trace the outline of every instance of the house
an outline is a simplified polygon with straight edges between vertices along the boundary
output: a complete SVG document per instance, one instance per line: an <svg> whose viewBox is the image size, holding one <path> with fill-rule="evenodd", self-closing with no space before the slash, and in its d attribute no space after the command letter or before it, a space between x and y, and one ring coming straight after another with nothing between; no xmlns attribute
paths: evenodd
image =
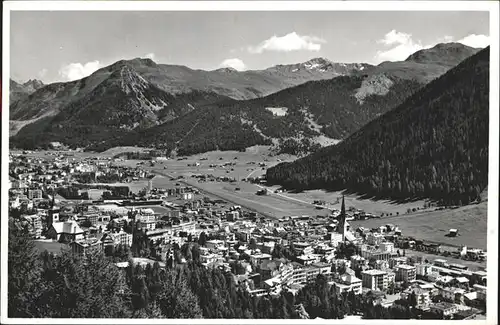
<svg viewBox="0 0 500 325"><path fill-rule="evenodd" d="M312 254L314 250L312 246L310 244L306 243L294 243L294 247L293 248L296 254L301 255L305 255Z"/></svg>
<svg viewBox="0 0 500 325"><path fill-rule="evenodd" d="M352 255L351 258L351 268L355 270L360 269L368 265L368 261L366 258L362 257L359 255Z"/></svg>
<svg viewBox="0 0 500 325"><path fill-rule="evenodd" d="M401 298L404 299L408 300L411 294L415 294L416 299L417 303L417 307L424 307L428 306L431 302L430 295L430 291L428 290L417 287L418 288L411 288L402 293L401 294Z"/></svg>
<svg viewBox="0 0 500 325"><path fill-rule="evenodd" d="M462 303L464 302L464 298L463 295L467 292L463 289L451 287L442 287L444 288L440 288L439 292L441 296L443 296L445 299L453 301L453 302Z"/></svg>
<svg viewBox="0 0 500 325"><path fill-rule="evenodd" d="M434 304L433 303L430 307L431 311L435 312L445 317L447 317L451 316L457 312L458 312L458 309L456 305L452 303L442 302Z"/></svg>
<svg viewBox="0 0 500 325"><path fill-rule="evenodd" d="M379 233L369 233L366 239L368 244L371 245L379 245L383 242L385 238L383 234ZM385 253L385 248L384 251Z"/></svg>
<svg viewBox="0 0 500 325"><path fill-rule="evenodd" d="M457 286L458 287L463 288L467 288L469 285L469 279L465 277L458 277L454 279L453 284Z"/></svg>
<svg viewBox="0 0 500 325"><path fill-rule="evenodd" d="M473 287L473 288L477 293L477 299L479 300L486 301L487 289L487 287L482 285L476 284Z"/></svg>
<svg viewBox="0 0 500 325"><path fill-rule="evenodd" d="M36 215L25 216L23 217L26 222L27 222L28 226L28 230L30 234L33 238L39 238L41 237L42 229L42 224L41 217L35 214Z"/></svg>
<svg viewBox="0 0 500 325"><path fill-rule="evenodd" d="M77 255L82 256L93 253L94 252L99 252L103 250L103 243L101 240L93 238L94 239L86 239L82 240L74 241L70 243L71 249L73 254Z"/></svg>
<svg viewBox="0 0 500 325"><path fill-rule="evenodd" d="M224 241L220 240L208 240L205 245L207 248L213 251L217 251L220 248L224 247Z"/></svg>
<svg viewBox="0 0 500 325"><path fill-rule="evenodd" d="M403 256L399 256L401 257L395 257L390 259L389 262L389 266L390 268L394 268L398 266L403 264L407 264L407 257Z"/></svg>
<svg viewBox="0 0 500 325"><path fill-rule="evenodd" d="M111 239L112 243L114 246L121 245L131 247L132 243L133 235L127 233L122 230L120 232L116 232L108 233L107 236Z"/></svg>
<svg viewBox="0 0 500 325"><path fill-rule="evenodd" d="M346 272L338 277L335 281L329 283L333 285L338 295L352 291L357 295L362 293L362 280L358 278L354 275Z"/></svg>
<svg viewBox="0 0 500 325"><path fill-rule="evenodd" d="M260 253L258 254L254 254L250 255L250 262L253 267L256 267L266 260L271 260L272 258L273 257L269 254L264 254Z"/></svg>
<svg viewBox="0 0 500 325"><path fill-rule="evenodd" d="M318 254L309 254L307 255L303 255L296 257L297 261L303 265L310 265L314 263L316 263L320 261L322 256Z"/></svg>
<svg viewBox="0 0 500 325"><path fill-rule="evenodd" d="M69 242L76 241L84 239L84 232L75 221L67 221L65 222L54 222L50 227L47 232L46 237L50 239L54 239L61 242Z"/></svg>

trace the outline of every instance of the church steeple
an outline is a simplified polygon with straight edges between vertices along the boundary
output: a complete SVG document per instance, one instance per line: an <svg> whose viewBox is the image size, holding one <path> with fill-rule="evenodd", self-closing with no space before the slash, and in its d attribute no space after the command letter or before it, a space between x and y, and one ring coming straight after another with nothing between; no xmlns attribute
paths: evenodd
<svg viewBox="0 0 500 325"><path fill-rule="evenodd" d="M345 205L344 194L342 198L341 211L341 215L344 216L345 219Z"/></svg>
<svg viewBox="0 0 500 325"><path fill-rule="evenodd" d="M341 210L339 217L338 227L338 231L342 236L342 241L345 241L346 225L346 219L345 204L345 200L343 195L342 199Z"/></svg>
<svg viewBox="0 0 500 325"><path fill-rule="evenodd" d="M54 209L55 203L55 191L52 187L52 192L51 190L52 194L51 207L51 209Z"/></svg>

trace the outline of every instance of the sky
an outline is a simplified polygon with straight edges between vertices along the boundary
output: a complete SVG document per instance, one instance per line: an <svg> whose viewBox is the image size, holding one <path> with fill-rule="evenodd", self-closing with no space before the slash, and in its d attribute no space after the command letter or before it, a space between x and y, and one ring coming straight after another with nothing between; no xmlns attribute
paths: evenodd
<svg viewBox="0 0 500 325"><path fill-rule="evenodd" d="M489 12L419 12L415 11L397 12L324 11L310 12L194 12L82 11L11 11L11 40L10 54L11 68L11 78L21 83L34 78L47 83L80 79L103 67L122 59L131 59L137 57L148 57L159 63L184 65L191 68L209 70L228 66L240 70L251 70L264 69L275 65L296 63L319 57L342 63L361 62L376 64L385 61L401 61L416 51L440 43L452 41L475 47L485 47L489 45Z"/></svg>

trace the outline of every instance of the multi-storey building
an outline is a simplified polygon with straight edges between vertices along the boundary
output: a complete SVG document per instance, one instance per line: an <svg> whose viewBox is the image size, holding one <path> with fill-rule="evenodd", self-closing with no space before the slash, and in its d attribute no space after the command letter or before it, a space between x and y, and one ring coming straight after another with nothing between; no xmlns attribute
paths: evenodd
<svg viewBox="0 0 500 325"><path fill-rule="evenodd" d="M416 274L420 276L425 276L429 275L432 271L432 266L433 265L425 263L427 264L419 264L415 265L416 269Z"/></svg>
<svg viewBox="0 0 500 325"><path fill-rule="evenodd" d="M314 250L312 246L310 244L306 243L294 243L294 251L299 255L307 255L312 254Z"/></svg>
<svg viewBox="0 0 500 325"><path fill-rule="evenodd" d="M70 243L72 251L73 254L83 256L91 253L96 252L102 251L103 247L103 242L97 239L86 239L88 240L83 240L75 241Z"/></svg>
<svg viewBox="0 0 500 325"><path fill-rule="evenodd" d="M466 292L464 289L451 287L443 287L439 289L439 294L444 298L447 300L459 303L463 302L464 295Z"/></svg>
<svg viewBox="0 0 500 325"><path fill-rule="evenodd" d="M304 267L298 263L294 263L296 262L292 263L293 268L292 279L291 283L294 284L303 284L307 283L307 277L306 272Z"/></svg>
<svg viewBox="0 0 500 325"><path fill-rule="evenodd" d="M30 235L34 238L39 238L41 237L42 229L42 224L41 217L37 215L31 215L29 216L24 216L24 218L28 224L28 230Z"/></svg>
<svg viewBox="0 0 500 325"><path fill-rule="evenodd" d="M396 267L396 281L412 282L412 281L416 280L416 269L414 266L402 264Z"/></svg>
<svg viewBox="0 0 500 325"><path fill-rule="evenodd" d="M419 307L424 307L429 306L430 302L431 304L430 292L431 291L419 288L413 288L401 293L401 298L404 299L409 299L410 295L414 292L416 299L418 308Z"/></svg>
<svg viewBox="0 0 500 325"><path fill-rule="evenodd" d="M391 258L392 254L388 252L384 252L379 249L362 248L361 252L361 256L369 260L371 259L382 260L388 260Z"/></svg>
<svg viewBox="0 0 500 325"><path fill-rule="evenodd" d="M362 283L363 287L368 288L371 290L378 290L383 291L387 289L389 284L389 279L388 275L386 271L377 270L373 269L371 270L361 271L362 277Z"/></svg>
<svg viewBox="0 0 500 325"><path fill-rule="evenodd" d="M111 233L109 234L116 246L117 245L122 245L131 247L132 245L133 235L127 233L122 230L123 231L121 231L117 233Z"/></svg>
<svg viewBox="0 0 500 325"><path fill-rule="evenodd" d="M377 233L369 233L366 238L367 243L370 245L380 245L384 240L385 239L383 234ZM385 253L385 250L384 251Z"/></svg>
<svg viewBox="0 0 500 325"><path fill-rule="evenodd" d="M272 256L269 254L254 254L250 255L250 263L251 263L253 267L256 267L266 260L271 260Z"/></svg>
<svg viewBox="0 0 500 325"><path fill-rule="evenodd" d="M407 257L403 256L399 256L401 257L395 257L390 259L389 262L389 267L391 268L395 268L395 267L403 264L407 264Z"/></svg>
<svg viewBox="0 0 500 325"><path fill-rule="evenodd" d="M377 260L375 263L374 268L380 270L385 270L389 269L389 262L387 261L381 260Z"/></svg>
<svg viewBox="0 0 500 325"><path fill-rule="evenodd" d="M29 190L28 191L28 197L30 200L37 199L41 199L42 197L42 191L39 189L31 189Z"/></svg>
<svg viewBox="0 0 500 325"><path fill-rule="evenodd" d="M385 252L394 253L394 243L390 242L381 242L379 246L380 250Z"/></svg>

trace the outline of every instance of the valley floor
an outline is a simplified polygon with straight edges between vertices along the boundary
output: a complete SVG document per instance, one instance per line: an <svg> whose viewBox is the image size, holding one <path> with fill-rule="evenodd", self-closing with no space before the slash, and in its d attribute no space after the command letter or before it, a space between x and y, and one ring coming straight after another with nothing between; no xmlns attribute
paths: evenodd
<svg viewBox="0 0 500 325"><path fill-rule="evenodd" d="M270 194L262 196L255 195L264 186L242 181L249 177L257 177L265 174L266 169L283 161L290 161L297 158L289 155L271 156L266 148L255 147L243 153L234 151L210 152L189 157L185 160L172 159L157 163L152 168L147 161L141 168L166 175L153 178L153 187L162 188L174 187L177 182L184 182L199 189L204 192L272 218L297 215L327 215L332 208L340 209L341 192L328 192L321 190L307 191L299 193L273 193L277 186L269 187ZM423 240L436 242L452 246L466 245L470 247L487 249L487 202L463 207L453 210L432 211L435 209L422 210L425 201L419 201L401 204L385 200L362 199L358 196L349 194L345 196L346 208L354 207L376 215L393 215L375 219L352 221L352 226L374 227L391 223L400 227L404 235L411 236ZM197 178L191 176L201 174L234 178L236 182L198 182ZM134 193L147 186L147 180L130 183L126 183ZM319 209L313 204L315 200L325 200L327 209ZM445 236L451 228L459 229L459 236L455 238ZM134 148L120 148L106 153L111 156L118 152L133 151ZM135 167L139 161L127 160L115 163ZM101 156L102 154L81 153L74 156ZM416 213L407 214L407 209L420 208ZM176 177L183 176L182 180L171 181L168 176ZM235 166L220 166L227 162L235 163ZM262 162L266 167L259 166ZM193 165L199 162L199 166Z"/></svg>
<svg viewBox="0 0 500 325"><path fill-rule="evenodd" d="M352 221L351 224L356 227L361 226L370 228L376 227L390 223L399 226L405 236L411 236L420 239L448 245L456 246L465 245L469 247L487 249L487 202L483 202L477 205L470 205L451 210L445 210L389 217L384 217L379 219L375 219ZM458 237L446 237L450 229L458 229L459 233Z"/></svg>

